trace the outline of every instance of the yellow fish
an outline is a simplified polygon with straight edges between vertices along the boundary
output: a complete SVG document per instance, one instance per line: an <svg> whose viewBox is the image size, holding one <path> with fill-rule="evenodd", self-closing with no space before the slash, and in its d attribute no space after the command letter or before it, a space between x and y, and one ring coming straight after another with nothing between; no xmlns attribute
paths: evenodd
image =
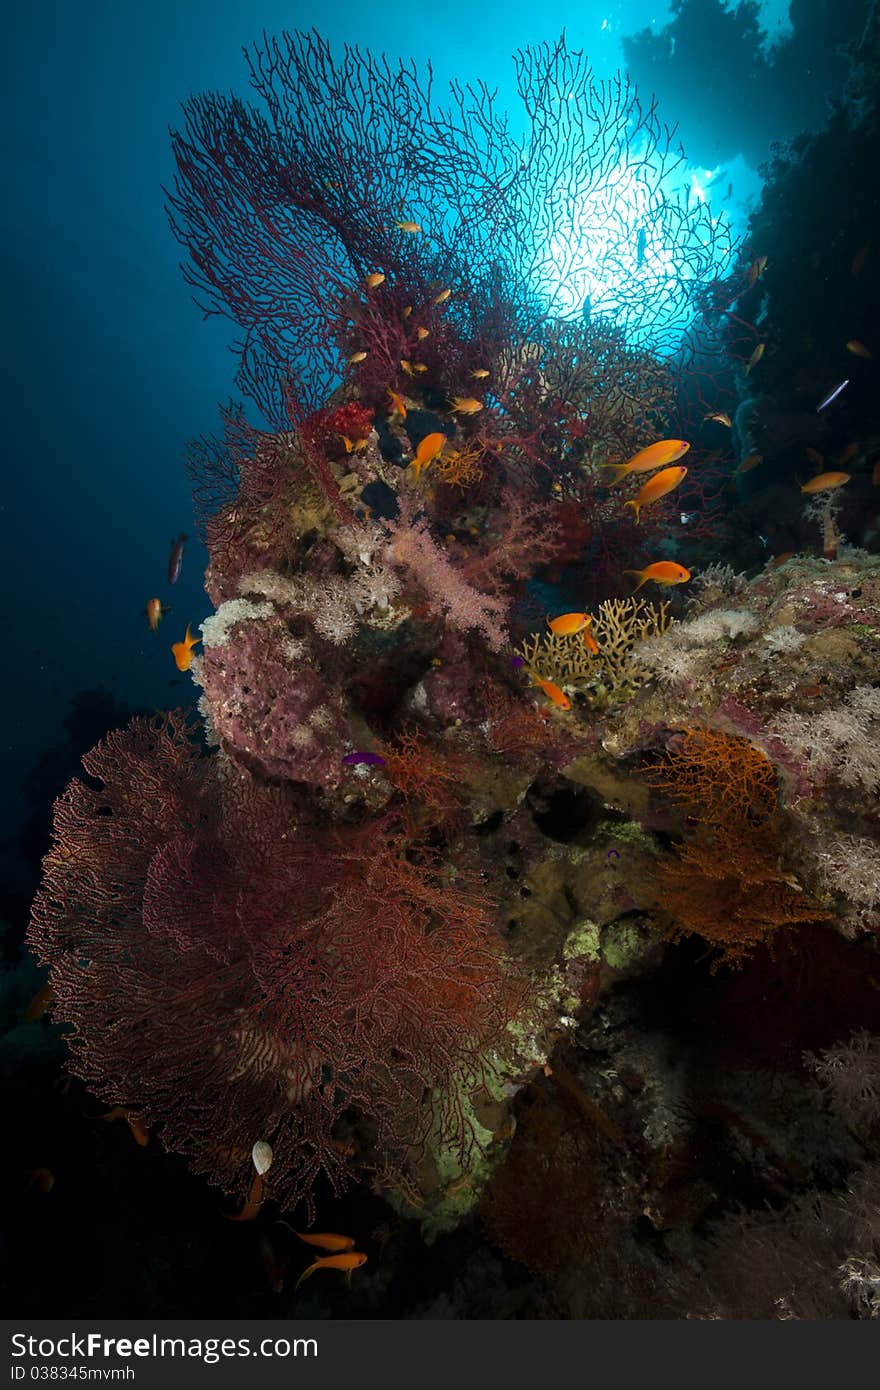
<svg viewBox="0 0 880 1390"><path fill-rule="evenodd" d="M436 305L441 305L451 296L451 289L447 288L434 297L433 302Z"/></svg>
<svg viewBox="0 0 880 1390"><path fill-rule="evenodd" d="M452 413L459 413L467 415L475 414L483 409L483 403L472 397L454 397L452 402L451 409Z"/></svg>
<svg viewBox="0 0 880 1390"><path fill-rule="evenodd" d="M752 353L745 366L744 370L747 375L752 368L758 364L763 356L765 351L765 343L759 343Z"/></svg>
<svg viewBox="0 0 880 1390"><path fill-rule="evenodd" d="M488 370L489 369L479 368L471 371L471 377L478 380L487 378L490 374Z"/></svg>
<svg viewBox="0 0 880 1390"><path fill-rule="evenodd" d="M402 318L406 319L410 316L413 310L413 306L409 305L403 309L402 314Z"/></svg>
<svg viewBox="0 0 880 1390"><path fill-rule="evenodd" d="M422 228L419 223L409 220L404 221L396 221L395 224L399 230L412 234L421 232Z"/></svg>
<svg viewBox="0 0 880 1390"><path fill-rule="evenodd" d="M637 524L639 521L641 508L662 497L681 484L688 471L683 465L667 468L653 476L649 481L644 484L634 499L628 501L623 505L633 508Z"/></svg>
<svg viewBox="0 0 880 1390"><path fill-rule="evenodd" d="M672 439L659 441L640 450L625 463L605 465L615 474L609 485L613 485L620 481L631 473L651 471L656 468L673 463L685 454L690 448L690 444L682 440Z"/></svg>
<svg viewBox="0 0 880 1390"><path fill-rule="evenodd" d="M822 473L811 479L800 488L801 492L810 495L825 491L832 491L845 484L850 480L851 475L847 473L838 471L831 471Z"/></svg>
<svg viewBox="0 0 880 1390"><path fill-rule="evenodd" d="M849 340L846 344L847 350L853 355L866 360L873 360L873 354L860 340Z"/></svg>
<svg viewBox="0 0 880 1390"><path fill-rule="evenodd" d="M366 289L373 289L385 282L386 277L384 273L379 272L375 272L368 275L365 280Z"/></svg>
<svg viewBox="0 0 880 1390"><path fill-rule="evenodd" d="M409 360L405 359L400 359L400 366L408 376L413 376L413 369Z"/></svg>
<svg viewBox="0 0 880 1390"><path fill-rule="evenodd" d="M412 368L413 372L418 373L425 373L427 370L427 366L423 363L413 363Z"/></svg>
<svg viewBox="0 0 880 1390"><path fill-rule="evenodd" d="M357 351L348 358L348 364L356 364L364 360L367 355L367 351Z"/></svg>
<svg viewBox="0 0 880 1390"><path fill-rule="evenodd" d="M172 644L171 650L178 670L184 672L190 669L193 657L193 647L201 642L201 638L192 636L188 624L183 641Z"/></svg>
<svg viewBox="0 0 880 1390"><path fill-rule="evenodd" d="M423 341L425 339L429 336L429 330L423 327L419 327L416 331L416 336L419 341Z"/></svg>

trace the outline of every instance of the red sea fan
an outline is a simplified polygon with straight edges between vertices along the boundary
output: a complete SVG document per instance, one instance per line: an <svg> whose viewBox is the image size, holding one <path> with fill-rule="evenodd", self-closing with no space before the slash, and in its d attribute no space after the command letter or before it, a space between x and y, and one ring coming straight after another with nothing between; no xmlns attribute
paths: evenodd
<svg viewBox="0 0 880 1390"><path fill-rule="evenodd" d="M290 792L265 786L197 748L182 716L134 721L128 730L111 735L83 760L94 786L75 780L56 804L54 838L29 928L30 945L50 968L58 1021L71 1025L72 1068L104 1102L134 1107L145 1125L159 1128L165 1148L187 1155L195 1168L228 1192L243 1196L252 1178L249 1155L258 1138L275 1150L267 1193L288 1209L304 1198L311 1210L314 1185L321 1173L340 1191L355 1173L356 1160L335 1137L342 1116L369 1136L358 1158L402 1161L438 1123L444 1138L468 1139L456 1098L461 1084L480 1077L486 1048L497 1047L517 1003L492 930L492 904L465 880L446 884L429 864L409 864L387 839L330 842L306 826Z"/></svg>

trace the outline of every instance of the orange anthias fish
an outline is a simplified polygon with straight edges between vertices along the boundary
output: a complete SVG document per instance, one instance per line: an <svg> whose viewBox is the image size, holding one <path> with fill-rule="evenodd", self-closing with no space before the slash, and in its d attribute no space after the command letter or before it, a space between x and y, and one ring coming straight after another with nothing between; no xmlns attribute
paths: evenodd
<svg viewBox="0 0 880 1390"><path fill-rule="evenodd" d="M747 375L753 367L759 363L764 354L766 345L760 342L755 348L747 362L744 369Z"/></svg>
<svg viewBox="0 0 880 1390"><path fill-rule="evenodd" d="M416 328L416 339L423 342L430 334L430 332L427 328L421 327Z"/></svg>
<svg viewBox="0 0 880 1390"><path fill-rule="evenodd" d="M581 635L584 643L593 656L599 653L599 647L590 630L593 620L592 614L582 613L569 613L553 619L547 618L548 628L556 635L565 636Z"/></svg>
<svg viewBox="0 0 880 1390"><path fill-rule="evenodd" d="M201 642L201 638L192 636L188 624L183 641L172 644L171 650L178 670L184 672L189 671L193 658L193 648Z"/></svg>
<svg viewBox="0 0 880 1390"><path fill-rule="evenodd" d="M484 408L482 402L472 397L454 397L450 408L452 413L459 413L467 415L476 414Z"/></svg>
<svg viewBox="0 0 880 1390"><path fill-rule="evenodd" d="M424 469L439 455L447 441L447 436L438 432L427 435L421 440L411 461L411 465L417 478Z"/></svg>
<svg viewBox="0 0 880 1390"><path fill-rule="evenodd" d="M531 679L558 708L566 711L571 709L571 700L557 684L553 682L540 677L532 673Z"/></svg>
<svg viewBox="0 0 880 1390"><path fill-rule="evenodd" d="M409 234L414 234L422 231L422 227L414 221L410 220L404 221L396 221L395 224L398 229Z"/></svg>
<svg viewBox="0 0 880 1390"><path fill-rule="evenodd" d="M354 1238L347 1236L329 1233L302 1233L295 1230L285 1222L289 1229L303 1242L329 1252L338 1253L353 1249L355 1245Z"/></svg>
<svg viewBox="0 0 880 1390"><path fill-rule="evenodd" d="M873 360L873 354L860 340L849 340L846 344L847 350L854 356L867 360Z"/></svg>
<svg viewBox="0 0 880 1390"><path fill-rule="evenodd" d="M574 612L565 614L552 619L547 617L547 625L551 632L560 636L576 635L588 627L592 621L592 614Z"/></svg>
<svg viewBox="0 0 880 1390"><path fill-rule="evenodd" d="M850 480L851 475L845 472L837 471L830 471L819 474L800 487L803 494L814 494L825 491L832 491L845 484Z"/></svg>
<svg viewBox="0 0 880 1390"><path fill-rule="evenodd" d="M379 272L375 272L368 275L365 280L365 284L368 289L373 289L384 283L386 277L384 273Z"/></svg>
<svg viewBox="0 0 880 1390"><path fill-rule="evenodd" d="M764 255L755 259L749 267L746 275L747 287L751 289L763 273L766 267L768 258Z"/></svg>
<svg viewBox="0 0 880 1390"><path fill-rule="evenodd" d="M403 395L390 389L388 389L388 395L393 408L393 412L396 412L403 421L407 418L407 410L406 401Z"/></svg>
<svg viewBox="0 0 880 1390"><path fill-rule="evenodd" d="M611 485L620 481L631 473L646 472L675 462L689 450L690 444L682 440L660 440L638 452L625 463L606 465L614 474Z"/></svg>
<svg viewBox="0 0 880 1390"><path fill-rule="evenodd" d="M357 364L363 361L367 356L367 352L362 350L354 353L348 358L348 364Z"/></svg>
<svg viewBox="0 0 880 1390"><path fill-rule="evenodd" d="M346 1273L347 1281L350 1282L352 1272L366 1263L368 1257L363 1253L355 1251L349 1251L345 1253L325 1256L315 1261L301 1274L295 1286L295 1290L299 1288L301 1284L315 1272L322 1269L340 1270Z"/></svg>
<svg viewBox="0 0 880 1390"><path fill-rule="evenodd" d="M156 631L164 615L171 611L170 607L163 605L158 598L152 598L146 603L145 612L150 630Z"/></svg>
<svg viewBox="0 0 880 1390"><path fill-rule="evenodd" d="M451 289L447 288L442 291L436 296L434 297L433 302L436 305L440 305L447 301L451 294Z"/></svg>
<svg viewBox="0 0 880 1390"><path fill-rule="evenodd" d="M648 582L654 582L660 585L667 586L677 585L688 582L691 577L690 571L678 563L669 561L662 561L653 563L641 570L628 569L623 572L626 574L632 574L640 580L633 593Z"/></svg>
<svg viewBox="0 0 880 1390"><path fill-rule="evenodd" d="M758 453L751 453L741 461L735 472L741 474L749 471L760 464L763 460L763 456Z"/></svg>
<svg viewBox="0 0 880 1390"><path fill-rule="evenodd" d="M680 485L689 470L684 466L675 466L666 469L654 475L649 481L644 484L635 498L627 501L624 505L633 509L637 524L639 521L641 508L659 499Z"/></svg>

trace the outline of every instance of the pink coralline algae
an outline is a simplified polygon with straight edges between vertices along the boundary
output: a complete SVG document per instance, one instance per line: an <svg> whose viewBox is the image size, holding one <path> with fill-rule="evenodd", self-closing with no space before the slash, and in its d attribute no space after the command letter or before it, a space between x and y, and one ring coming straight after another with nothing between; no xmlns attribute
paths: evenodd
<svg viewBox="0 0 880 1390"><path fill-rule="evenodd" d="M213 727L227 752L236 762L264 776L305 783L315 788L335 787L340 777L339 749L347 736L347 724L342 699L330 690L314 665L307 664L306 644L291 637L281 618L270 617L237 624L223 645L207 646L200 671Z"/></svg>

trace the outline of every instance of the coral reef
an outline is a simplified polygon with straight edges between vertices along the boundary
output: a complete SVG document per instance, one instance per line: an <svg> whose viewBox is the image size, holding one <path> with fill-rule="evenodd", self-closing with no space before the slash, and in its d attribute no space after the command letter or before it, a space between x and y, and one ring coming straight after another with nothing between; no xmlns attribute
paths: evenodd
<svg viewBox="0 0 880 1390"><path fill-rule="evenodd" d="M233 406L187 458L209 561L202 651L190 664L200 717L139 718L97 744L58 803L28 937L52 984L54 1018L69 1027L73 1075L217 1188L265 1233L268 1211L310 1223L346 1193L344 1213L374 1213L382 1257L363 1274L361 1311L383 1309L394 1262L488 1238L461 1276L462 1289L496 1279L519 1316L826 1316L823 1307L876 1316L878 1247L868 1208L876 1183L877 942L880 925L880 559L849 544L848 503L826 502L804 523L805 550L770 561L750 535L748 573L729 565L750 522L732 455L761 420L778 365L774 345L752 380L740 359L747 310L789 280L772 245L771 266L732 275L724 226L661 187L678 160L671 135L623 78L603 85L564 42L517 55L526 134L516 142L485 88L453 88L447 109L435 104L429 75L347 49L340 64L316 34L266 40L248 55L258 106L215 95L188 102L171 215L208 311L225 312L244 333L239 381L264 423ZM690 445L683 488L649 504L639 525L607 468L668 434L679 456ZM631 595L623 571L684 552L695 579L657 602ZM587 211L607 213L607 292L593 294L575 256ZM614 208L622 179L644 182L654 231L636 240ZM756 405L727 416L716 391L721 309L736 304L723 331L734 365L722 371ZM449 1308L452 1294L424 1287L419 1306ZM820 380L813 358L795 386L806 397ZM271 1145L271 1166L254 1177L256 1144ZM734 448L704 443L729 428ZM764 1271L744 1290L750 1260Z"/></svg>

